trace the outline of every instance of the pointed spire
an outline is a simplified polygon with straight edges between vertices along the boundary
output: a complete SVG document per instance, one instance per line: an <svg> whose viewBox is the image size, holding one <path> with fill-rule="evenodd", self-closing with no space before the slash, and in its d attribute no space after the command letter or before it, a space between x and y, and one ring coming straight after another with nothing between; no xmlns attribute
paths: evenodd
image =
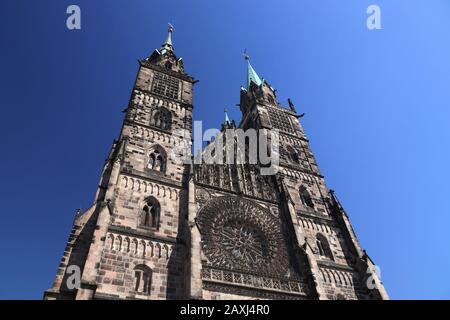
<svg viewBox="0 0 450 320"><path fill-rule="evenodd" d="M172 34L174 30L174 28L169 22L168 25L168 35L166 40L163 44L161 50L162 52L165 48L165 50L172 51L173 49L172 38Z"/></svg>
<svg viewBox="0 0 450 320"><path fill-rule="evenodd" d="M231 122L228 115L228 111L225 107L224 111L225 119L225 124L231 124Z"/></svg>
<svg viewBox="0 0 450 320"><path fill-rule="evenodd" d="M244 58L247 62L247 89L249 89L251 82L252 82L259 86L260 85L262 84L262 80L261 79L253 68L250 63L250 58L245 49L244 52Z"/></svg>

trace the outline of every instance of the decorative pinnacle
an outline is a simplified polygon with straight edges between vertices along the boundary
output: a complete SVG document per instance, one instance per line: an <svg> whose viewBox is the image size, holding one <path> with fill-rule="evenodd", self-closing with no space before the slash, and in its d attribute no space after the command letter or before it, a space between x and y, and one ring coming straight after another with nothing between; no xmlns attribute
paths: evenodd
<svg viewBox="0 0 450 320"><path fill-rule="evenodd" d="M224 108L225 120L225 124L230 124L231 122L228 115L228 111L227 108Z"/></svg>

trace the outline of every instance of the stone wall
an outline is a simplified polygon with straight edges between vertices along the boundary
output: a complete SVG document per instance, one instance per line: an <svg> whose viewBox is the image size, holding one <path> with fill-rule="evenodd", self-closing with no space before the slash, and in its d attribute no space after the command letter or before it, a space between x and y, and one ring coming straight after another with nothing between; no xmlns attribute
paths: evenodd
<svg viewBox="0 0 450 320"><path fill-rule="evenodd" d="M119 299L180 299L183 295L183 287L179 285L183 282L182 267L182 256L176 248L175 242L165 242L112 232L108 232L99 267L98 275L96 279L97 286L96 297L103 297L110 296ZM150 293L143 293L135 290L136 280L133 272L134 268L139 265L147 265L152 271Z"/></svg>

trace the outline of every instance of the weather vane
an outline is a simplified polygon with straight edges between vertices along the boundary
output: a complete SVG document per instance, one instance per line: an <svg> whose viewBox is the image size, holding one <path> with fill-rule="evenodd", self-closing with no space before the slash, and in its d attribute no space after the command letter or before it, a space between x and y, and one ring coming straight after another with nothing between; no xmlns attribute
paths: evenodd
<svg viewBox="0 0 450 320"><path fill-rule="evenodd" d="M173 32L175 29L171 23L168 23L168 30L169 32Z"/></svg>

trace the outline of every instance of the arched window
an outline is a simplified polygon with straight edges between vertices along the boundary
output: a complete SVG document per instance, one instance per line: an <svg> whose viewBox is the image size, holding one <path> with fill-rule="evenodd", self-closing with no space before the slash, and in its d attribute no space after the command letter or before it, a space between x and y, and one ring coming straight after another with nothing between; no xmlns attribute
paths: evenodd
<svg viewBox="0 0 450 320"><path fill-rule="evenodd" d="M314 204L310 195L306 188L302 186L300 189L300 198L302 202L302 204L310 208L314 208Z"/></svg>
<svg viewBox="0 0 450 320"><path fill-rule="evenodd" d="M328 258L332 260L333 260L333 256L328 242L325 236L321 234L317 234L316 239L317 252L320 256Z"/></svg>
<svg viewBox="0 0 450 320"><path fill-rule="evenodd" d="M172 63L169 61L168 60L165 64L165 68L171 70L172 68Z"/></svg>
<svg viewBox="0 0 450 320"><path fill-rule="evenodd" d="M272 95L268 94L267 97L267 98L269 102L269 103L274 104L275 102L275 101Z"/></svg>
<svg viewBox="0 0 450 320"><path fill-rule="evenodd" d="M163 107L154 110L153 114L151 118L150 123L151 125L161 129L164 130L169 130L171 129L172 119L172 115L170 111Z"/></svg>
<svg viewBox="0 0 450 320"><path fill-rule="evenodd" d="M166 168L166 154L163 148L158 145L158 146L153 147L149 155L148 167L149 169L161 172L165 172Z"/></svg>
<svg viewBox="0 0 450 320"><path fill-rule="evenodd" d="M147 228L153 228L158 229L159 224L160 212L160 204L155 198L151 197L147 199L145 204L142 209L140 221L140 225Z"/></svg>
<svg viewBox="0 0 450 320"><path fill-rule="evenodd" d="M151 289L151 285L152 271L150 268L145 265L141 264L136 266L133 271L134 275L134 291L144 294L150 294Z"/></svg>

